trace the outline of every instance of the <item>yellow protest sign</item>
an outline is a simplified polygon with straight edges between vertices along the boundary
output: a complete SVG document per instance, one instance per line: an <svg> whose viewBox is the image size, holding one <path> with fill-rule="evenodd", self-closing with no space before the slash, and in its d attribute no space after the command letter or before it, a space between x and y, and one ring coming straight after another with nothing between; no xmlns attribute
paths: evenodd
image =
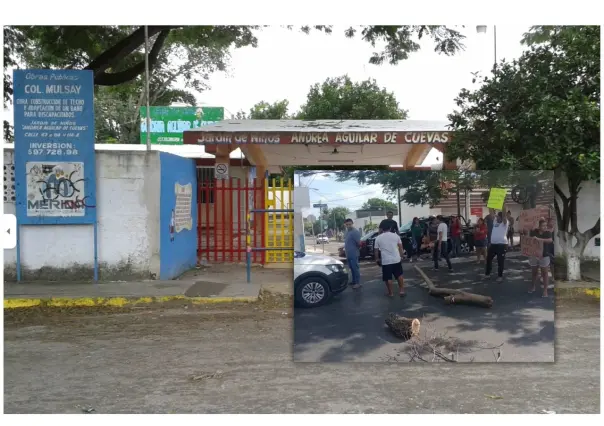
<svg viewBox="0 0 604 426"><path fill-rule="evenodd" d="M488 208L498 209L501 210L503 206L507 192L506 188L491 188L487 205Z"/></svg>

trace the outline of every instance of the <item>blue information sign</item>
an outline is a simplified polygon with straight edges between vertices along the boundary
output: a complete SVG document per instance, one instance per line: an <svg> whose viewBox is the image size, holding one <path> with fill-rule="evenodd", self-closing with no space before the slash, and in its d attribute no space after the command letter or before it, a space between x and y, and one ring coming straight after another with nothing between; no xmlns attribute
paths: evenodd
<svg viewBox="0 0 604 426"><path fill-rule="evenodd" d="M17 221L19 225L86 224L96 224L96 169L94 143L94 87L92 71L74 70L14 70L14 140L16 203Z"/></svg>

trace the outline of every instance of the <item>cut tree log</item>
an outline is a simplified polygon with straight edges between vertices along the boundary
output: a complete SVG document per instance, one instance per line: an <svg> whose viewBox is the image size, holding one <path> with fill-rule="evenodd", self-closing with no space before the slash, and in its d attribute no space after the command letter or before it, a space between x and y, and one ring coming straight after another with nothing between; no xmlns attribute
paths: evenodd
<svg viewBox="0 0 604 426"><path fill-rule="evenodd" d="M448 304L454 304L467 305L478 306L482 307L491 308L493 304L493 300L491 297L479 295L474 294L465 292L461 292L444 297L445 302Z"/></svg>
<svg viewBox="0 0 604 426"><path fill-rule="evenodd" d="M408 339L414 336L419 335L420 327L420 321L416 318L409 318L403 317L393 313L390 313L385 321L386 324L393 333L396 336L403 339Z"/></svg>
<svg viewBox="0 0 604 426"><path fill-rule="evenodd" d="M434 287L429 289L429 293L431 296L444 298L444 297L461 293L464 291L460 290L443 288L438 288Z"/></svg>

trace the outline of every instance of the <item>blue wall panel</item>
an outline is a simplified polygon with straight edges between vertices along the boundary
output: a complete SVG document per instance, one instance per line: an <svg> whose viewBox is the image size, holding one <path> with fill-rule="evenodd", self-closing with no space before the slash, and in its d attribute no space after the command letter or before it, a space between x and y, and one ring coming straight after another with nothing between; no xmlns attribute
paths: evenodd
<svg viewBox="0 0 604 426"><path fill-rule="evenodd" d="M161 179L160 212L160 280L168 280L176 278L186 271L196 266L197 256L197 189L195 160L166 153L160 153Z"/></svg>

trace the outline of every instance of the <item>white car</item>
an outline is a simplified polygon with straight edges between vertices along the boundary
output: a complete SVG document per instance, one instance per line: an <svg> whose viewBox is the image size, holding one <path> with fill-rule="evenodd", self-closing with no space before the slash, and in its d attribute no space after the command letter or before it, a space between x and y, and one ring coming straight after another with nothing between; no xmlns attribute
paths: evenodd
<svg viewBox="0 0 604 426"><path fill-rule="evenodd" d="M294 298L296 305L303 307L316 307L326 302L330 297L343 291L348 287L348 274L342 262L332 257L318 254L308 254L300 252L294 252Z"/></svg>
<svg viewBox="0 0 604 426"><path fill-rule="evenodd" d="M316 240L316 244L329 244L330 241L328 237L324 236L318 236Z"/></svg>

